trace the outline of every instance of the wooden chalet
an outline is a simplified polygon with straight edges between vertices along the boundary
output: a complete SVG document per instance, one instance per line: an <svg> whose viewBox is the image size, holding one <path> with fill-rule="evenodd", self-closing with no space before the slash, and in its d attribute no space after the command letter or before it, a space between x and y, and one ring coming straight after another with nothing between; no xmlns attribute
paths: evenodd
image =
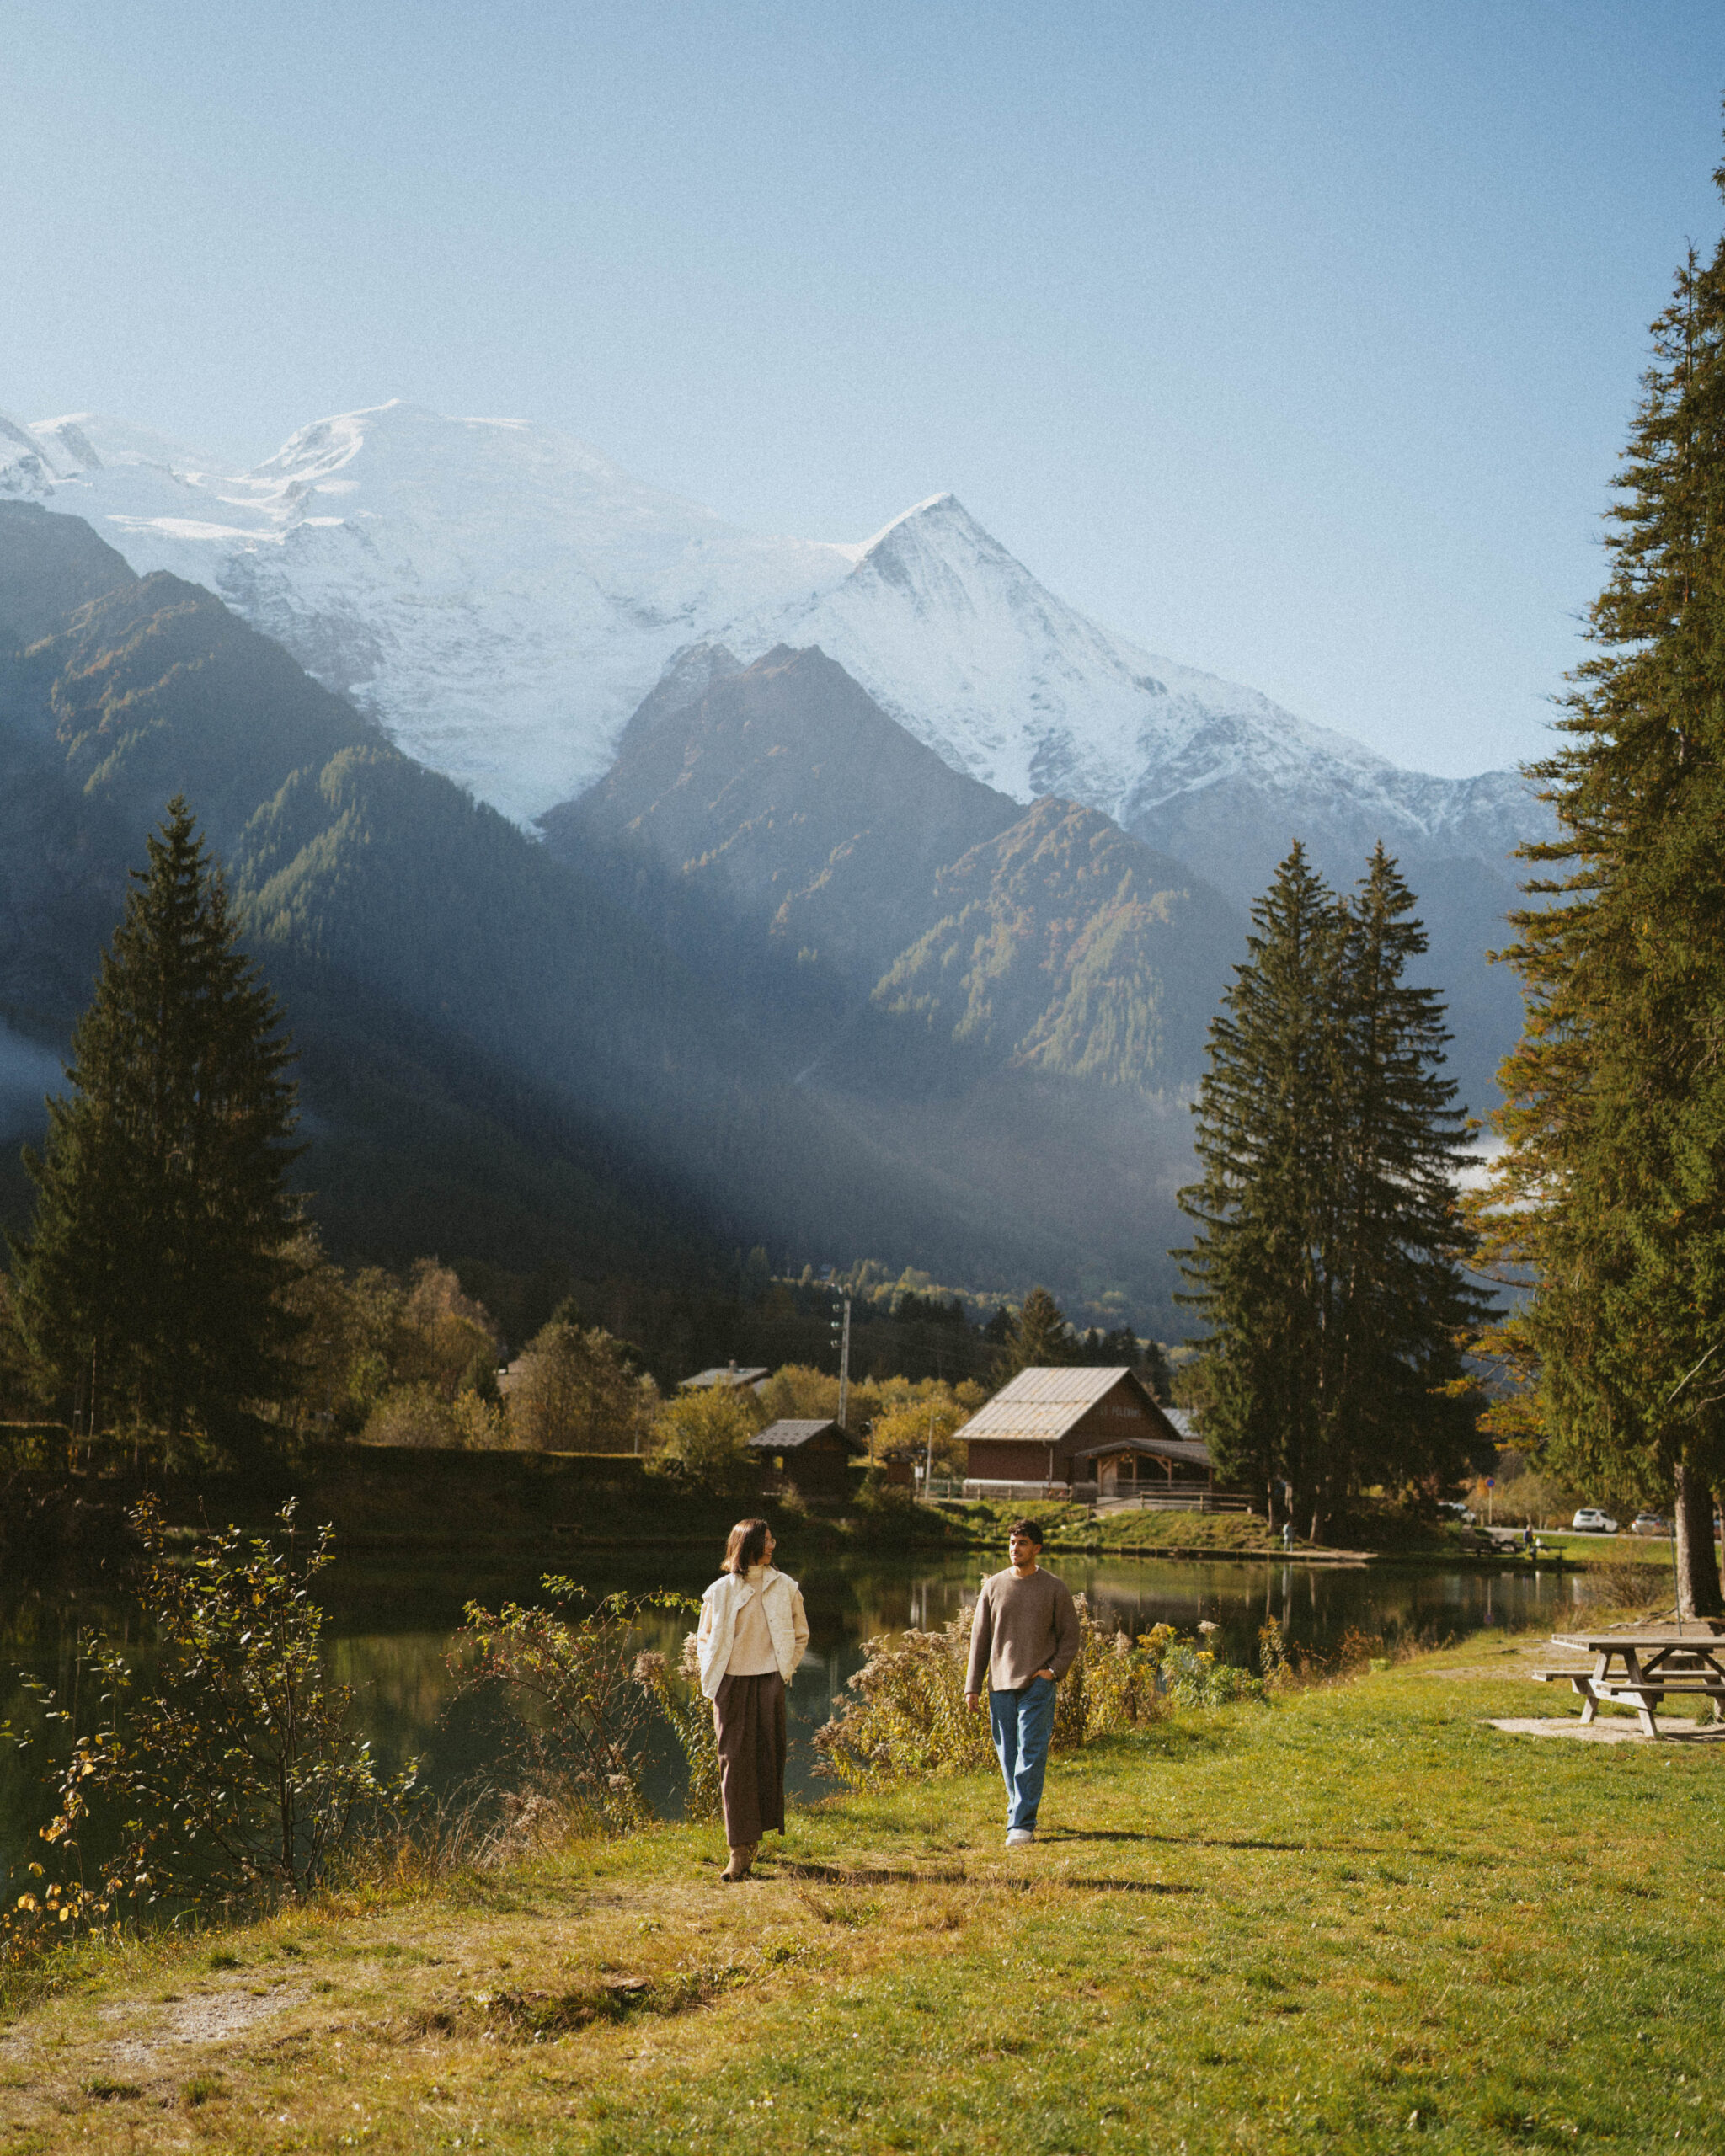
<svg viewBox="0 0 1725 2156"><path fill-rule="evenodd" d="M1178 1412L1162 1409L1132 1369L1076 1366L1030 1368L1014 1378L958 1433L968 1445L967 1481L1064 1486L1107 1497L1215 1490L1215 1475L1208 1449Z"/></svg>
<svg viewBox="0 0 1725 2156"><path fill-rule="evenodd" d="M851 1461L866 1449L832 1419L780 1419L750 1439L750 1448L763 1458L762 1490L770 1492L793 1482L803 1497L820 1499L845 1497L851 1490Z"/></svg>

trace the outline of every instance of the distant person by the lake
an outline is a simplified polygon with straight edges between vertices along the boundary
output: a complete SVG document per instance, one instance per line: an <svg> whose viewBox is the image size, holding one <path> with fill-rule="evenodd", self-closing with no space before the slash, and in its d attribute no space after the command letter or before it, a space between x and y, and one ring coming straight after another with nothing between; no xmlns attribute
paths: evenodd
<svg viewBox="0 0 1725 2156"><path fill-rule="evenodd" d="M807 1648L809 1630L798 1582L772 1566L775 1540L764 1518L740 1520L729 1533L720 1577L705 1592L697 1635L702 1688L713 1704L722 1801L729 1860L721 1878L733 1883L747 1876L766 1831L783 1832L787 1737L786 1686Z"/></svg>
<svg viewBox="0 0 1725 2156"><path fill-rule="evenodd" d="M1035 1839L1058 1684L1078 1652L1081 1634L1072 1595L1062 1581L1039 1566L1042 1533L1033 1521L1021 1518L1009 1528L1010 1566L985 1581L973 1620L966 1685L966 1706L974 1711L980 1706L985 1671L987 1679L991 1733L1006 1785L1008 1805L1007 1847L1026 1846Z"/></svg>

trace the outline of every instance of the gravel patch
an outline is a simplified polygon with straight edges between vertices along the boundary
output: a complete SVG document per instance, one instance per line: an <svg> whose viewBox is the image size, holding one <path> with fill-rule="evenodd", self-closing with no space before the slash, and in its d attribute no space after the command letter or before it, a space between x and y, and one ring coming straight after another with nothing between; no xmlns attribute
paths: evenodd
<svg viewBox="0 0 1725 2156"><path fill-rule="evenodd" d="M1725 1725L1687 1726L1669 1721L1663 1724L1658 1738L1648 1737L1635 1723L1616 1720L1599 1720L1585 1725L1578 1717L1493 1719L1489 1726L1510 1734L1563 1737L1579 1742L1610 1744L1626 1743L1717 1744L1725 1741Z"/></svg>
<svg viewBox="0 0 1725 2156"><path fill-rule="evenodd" d="M105 2056L114 2062L147 2068L158 2063L163 2053L175 2047L214 2044L240 2034L263 2020L302 2003L310 1995L303 1986L275 1986L261 1995L240 1988L191 1997L174 2004L153 2026L119 2037L104 2047ZM116 2019L135 2015L137 2008L128 2004L104 2009L104 2018Z"/></svg>

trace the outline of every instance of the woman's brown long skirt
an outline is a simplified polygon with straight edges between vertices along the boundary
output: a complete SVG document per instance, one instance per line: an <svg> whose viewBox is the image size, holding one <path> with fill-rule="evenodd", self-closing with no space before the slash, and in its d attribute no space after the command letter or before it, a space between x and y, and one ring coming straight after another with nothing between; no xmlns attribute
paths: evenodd
<svg viewBox="0 0 1725 2156"><path fill-rule="evenodd" d="M766 1830L783 1831L787 1732L785 1684L782 1677L776 1672L761 1675L723 1678L713 1701L721 1791L728 1845L734 1849L758 1843Z"/></svg>

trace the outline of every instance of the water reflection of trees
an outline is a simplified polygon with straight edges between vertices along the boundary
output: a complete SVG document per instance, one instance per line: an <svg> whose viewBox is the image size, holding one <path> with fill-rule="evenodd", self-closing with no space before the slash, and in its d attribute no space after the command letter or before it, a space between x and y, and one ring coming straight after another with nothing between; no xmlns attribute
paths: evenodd
<svg viewBox="0 0 1725 2156"><path fill-rule="evenodd" d="M1167 1621L1188 1632L1204 1620L1220 1626L1217 1646L1228 1660L1250 1662L1264 1618L1276 1616L1291 1641L1323 1650L1352 1625L1372 1633L1451 1636L1487 1623L1514 1627L1555 1620L1567 1603L1572 1582L1552 1573L1458 1572L1398 1574L1290 1563L1182 1563L1051 1554L1048 1562L1103 1617L1135 1634ZM418 1753L434 1791L473 1788L495 1778L503 1747L495 1704L459 1697L446 1658L467 1599L541 1601L542 1559L489 1559L457 1568L446 1557L421 1554L341 1561L318 1585L331 1620L325 1641L333 1676L356 1687L358 1715L386 1770ZM810 1739L862 1658L863 1641L879 1632L941 1629L1002 1558L980 1552L926 1561L862 1557L803 1562L787 1548L785 1566L801 1579L811 1629L811 1650L791 1689L792 1786L814 1791ZM32 1584L0 1597L0 1716L29 1728L34 1710L15 1679L19 1664L70 1693L80 1631L90 1630L125 1643L147 1664L149 1647L135 1607L122 1594ZM716 1567L702 1552L677 1550L656 1564L651 1552L593 1552L573 1567L594 1594L665 1586L697 1594ZM0 1746L0 1863L28 1861L35 1827L47 1816L34 1765L16 1750ZM676 1659L684 1625L674 1614L654 1613L640 1626L640 1642ZM676 1805L681 1763L669 1743L654 1758L649 1793L666 1808Z"/></svg>

